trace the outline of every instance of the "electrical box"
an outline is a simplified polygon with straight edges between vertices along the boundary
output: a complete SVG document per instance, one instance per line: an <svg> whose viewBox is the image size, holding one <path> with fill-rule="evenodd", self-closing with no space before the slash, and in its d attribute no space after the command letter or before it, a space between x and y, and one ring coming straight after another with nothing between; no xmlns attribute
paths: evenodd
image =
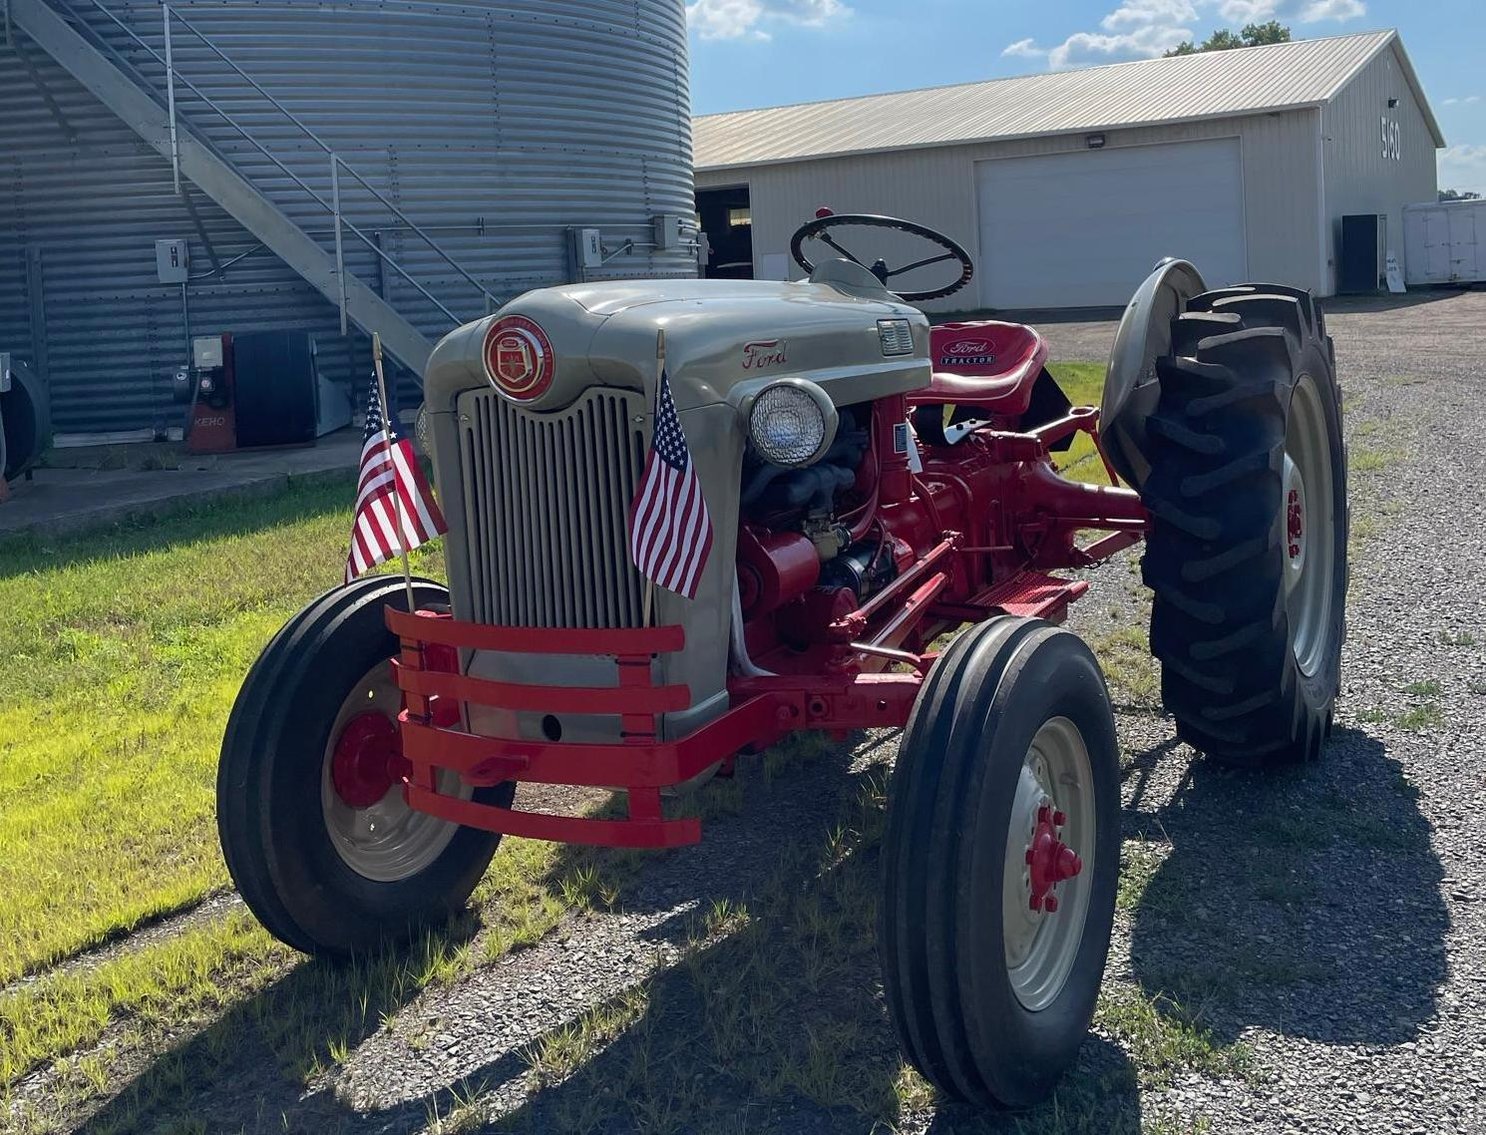
<svg viewBox="0 0 1486 1135"><path fill-rule="evenodd" d="M221 336L195 337L192 342L193 356L193 366L202 370L223 368L224 362L223 340Z"/></svg>
<svg viewBox="0 0 1486 1135"><path fill-rule="evenodd" d="M156 241L157 274L162 284L179 284L187 282L189 273L189 255L188 242L184 239L162 239Z"/></svg>
<svg viewBox="0 0 1486 1135"><path fill-rule="evenodd" d="M655 236L654 241L659 251L672 251L682 247L684 242L683 225L684 218L679 215L658 215L653 218Z"/></svg>
<svg viewBox="0 0 1486 1135"><path fill-rule="evenodd" d="M579 257L582 268L598 268L604 265L604 255L601 232L598 228L582 228L579 233Z"/></svg>

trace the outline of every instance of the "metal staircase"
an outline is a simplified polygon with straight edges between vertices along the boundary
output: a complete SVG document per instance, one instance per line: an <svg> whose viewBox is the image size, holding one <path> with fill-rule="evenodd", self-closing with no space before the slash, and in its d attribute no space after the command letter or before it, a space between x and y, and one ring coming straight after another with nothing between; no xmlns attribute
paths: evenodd
<svg viewBox="0 0 1486 1135"><path fill-rule="evenodd" d="M387 351L420 377L432 348L431 340L370 287L345 269L345 235L360 241L445 315L453 327L464 320L386 253L375 238L342 215L340 193L342 177L349 176L405 228L442 259L481 297L486 313L499 305L494 296L425 232L184 17L163 3L164 55L98 0L86 0L157 63L165 86L163 92L71 13L65 14L49 0L0 0L8 9L9 27L21 30L172 165L178 191L183 177L206 194L291 268L340 309L343 333L352 321L366 333L379 332ZM309 184L174 65L172 42L179 29L196 40L327 155L329 197ZM176 111L176 88L184 87L270 162L334 222L334 250L327 250L236 168L230 159Z"/></svg>

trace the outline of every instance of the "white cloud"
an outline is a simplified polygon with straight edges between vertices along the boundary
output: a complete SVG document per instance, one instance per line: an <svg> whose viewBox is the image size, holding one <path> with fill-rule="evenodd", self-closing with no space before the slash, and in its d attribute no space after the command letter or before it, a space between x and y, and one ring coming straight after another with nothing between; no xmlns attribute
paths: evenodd
<svg viewBox="0 0 1486 1135"><path fill-rule="evenodd" d="M1446 106L1463 105L1473 105L1482 102L1482 96L1478 95L1463 97L1455 97L1447 98L1442 101L1442 105Z"/></svg>
<svg viewBox="0 0 1486 1135"><path fill-rule="evenodd" d="M1240 25L1277 19L1283 22L1294 21L1309 23L1328 21L1342 22L1364 16L1367 10L1363 0L1219 0L1216 11L1224 20Z"/></svg>
<svg viewBox="0 0 1486 1135"><path fill-rule="evenodd" d="M847 17L851 10L843 0L696 0L686 8L691 27L704 39L771 38L763 25L776 21L814 27Z"/></svg>
<svg viewBox="0 0 1486 1135"><path fill-rule="evenodd" d="M1121 34L1077 33L1047 53L1052 68L1063 68L1085 64L1135 58L1155 58L1176 47L1180 43L1193 37L1190 28L1161 25L1152 25Z"/></svg>
<svg viewBox="0 0 1486 1135"><path fill-rule="evenodd" d="M1250 23L1262 23L1273 20L1290 23L1344 22L1367 14L1365 0L1113 0L1117 5L1101 19L1098 31L1080 31L1046 52L1050 67L1061 68L1083 64L1156 57L1187 40L1200 40L1217 27L1226 26L1236 29ZM1010 45L1002 55L1037 57L1044 53L1029 39Z"/></svg>
<svg viewBox="0 0 1486 1135"><path fill-rule="evenodd" d="M688 17L692 26L703 39L739 38L753 30L763 13L762 4L755 0L699 0L687 8Z"/></svg>
<svg viewBox="0 0 1486 1135"><path fill-rule="evenodd" d="M1047 50L1036 46L1034 39L1027 38L1008 45L1001 53L1003 57L1041 58L1047 54Z"/></svg>
<svg viewBox="0 0 1486 1135"><path fill-rule="evenodd" d="M1449 147L1439 154L1439 184L1441 188L1477 192L1486 195L1486 145L1462 144Z"/></svg>
<svg viewBox="0 0 1486 1135"><path fill-rule="evenodd" d="M1367 11L1365 3L1360 0L1313 0L1303 8L1300 17L1302 22L1311 23L1331 20L1341 22L1365 16Z"/></svg>
<svg viewBox="0 0 1486 1135"><path fill-rule="evenodd" d="M1124 28L1144 26L1157 23L1174 24L1195 20L1198 14L1189 0L1124 0L1121 6L1101 20L1101 27L1107 32L1117 32Z"/></svg>

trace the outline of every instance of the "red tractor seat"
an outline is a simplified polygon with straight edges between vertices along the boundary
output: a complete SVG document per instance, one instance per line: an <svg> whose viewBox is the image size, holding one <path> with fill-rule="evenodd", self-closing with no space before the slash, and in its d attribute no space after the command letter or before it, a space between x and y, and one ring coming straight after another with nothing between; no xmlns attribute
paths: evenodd
<svg viewBox="0 0 1486 1135"><path fill-rule="evenodd" d="M934 371L930 386L909 393L910 405L950 404L973 407L992 415L1018 417L1028 411L1034 385L1046 362L1048 348L1043 338L1033 329L1024 325L993 321L944 324L931 329L930 347Z"/></svg>

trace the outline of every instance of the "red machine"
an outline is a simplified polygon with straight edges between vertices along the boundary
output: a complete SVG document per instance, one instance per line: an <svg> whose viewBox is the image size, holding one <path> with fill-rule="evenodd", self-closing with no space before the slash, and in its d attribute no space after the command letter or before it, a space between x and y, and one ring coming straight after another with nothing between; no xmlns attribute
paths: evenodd
<svg viewBox="0 0 1486 1135"><path fill-rule="evenodd" d="M629 847L675 847L701 838L698 820L668 815L663 797L797 731L905 727L889 797L881 947L889 1008L908 1058L944 1092L979 1102L1021 1105L1042 1097L1074 1056L1093 1013L1111 927L1119 856L1118 746L1107 691L1092 652L1059 625L1087 584L1054 573L1091 566L1147 537L1143 576L1155 594L1151 638L1179 735L1217 759L1263 766L1319 753L1337 690L1346 576L1346 493L1337 389L1322 315L1308 294L1269 284L1207 291L1191 265L1164 261L1136 295L1118 335L1102 409L1070 406L1046 369L1047 346L1032 328L987 321L933 327L907 304L952 293L972 279L971 259L949 237L894 218L821 215L794 236L807 284L670 283L534 293L444 341L425 382L436 468L450 523L451 588L417 582L410 611L401 581L378 576L330 593L303 611L266 649L243 688L225 739L218 799L226 860L248 904L281 939L311 952L350 953L443 917L465 901L503 835ZM662 593L652 605L625 569L624 517L641 447L658 375L640 355L659 327L671 335L670 380L718 537L694 601ZM516 782L622 788L628 809L621 818L551 815L512 807ZM835 238L845 228L889 229L933 242L941 253L897 268L859 262ZM1094 438L1111 483L1094 486L1061 478L1053 456L1081 432ZM890 280L945 262L958 265L958 279L936 290L889 293ZM817 268L803 252L813 239L839 255Z"/></svg>

